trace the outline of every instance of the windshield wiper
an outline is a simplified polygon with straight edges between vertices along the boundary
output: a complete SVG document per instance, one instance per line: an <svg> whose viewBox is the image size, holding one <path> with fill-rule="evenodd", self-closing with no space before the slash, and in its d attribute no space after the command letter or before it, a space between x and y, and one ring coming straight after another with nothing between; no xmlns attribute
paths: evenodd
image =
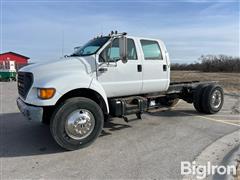
<svg viewBox="0 0 240 180"><path fill-rule="evenodd" d="M68 56L70 57L81 56L75 53L72 54Z"/></svg>

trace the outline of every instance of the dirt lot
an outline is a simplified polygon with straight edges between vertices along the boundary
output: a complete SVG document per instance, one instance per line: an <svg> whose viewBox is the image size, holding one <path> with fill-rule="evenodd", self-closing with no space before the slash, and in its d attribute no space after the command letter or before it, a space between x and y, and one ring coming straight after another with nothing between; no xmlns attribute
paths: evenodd
<svg viewBox="0 0 240 180"><path fill-rule="evenodd" d="M240 94L240 73L209 73L194 71L171 71L171 81L189 81L193 80L206 81L219 81L220 84L224 87L224 91L228 93Z"/></svg>

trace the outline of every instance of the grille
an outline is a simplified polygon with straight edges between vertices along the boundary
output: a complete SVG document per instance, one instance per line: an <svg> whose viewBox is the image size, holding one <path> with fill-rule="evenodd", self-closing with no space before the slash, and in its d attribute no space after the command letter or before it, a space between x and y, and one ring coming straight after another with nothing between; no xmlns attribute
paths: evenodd
<svg viewBox="0 0 240 180"><path fill-rule="evenodd" d="M18 72L18 91L19 95L25 99L29 91L31 86L32 86L33 81L33 77L32 73L26 72Z"/></svg>

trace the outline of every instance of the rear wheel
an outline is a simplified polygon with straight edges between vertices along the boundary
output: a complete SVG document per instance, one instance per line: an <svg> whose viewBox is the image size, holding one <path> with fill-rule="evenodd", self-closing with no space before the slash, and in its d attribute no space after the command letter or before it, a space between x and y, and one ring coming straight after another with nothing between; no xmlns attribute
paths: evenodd
<svg viewBox="0 0 240 180"><path fill-rule="evenodd" d="M224 99L224 95L223 90L219 85L215 85L214 84L207 86L205 90L204 90L202 102L203 112L208 114L212 114L216 113L220 111L223 105Z"/></svg>
<svg viewBox="0 0 240 180"><path fill-rule="evenodd" d="M91 144L98 137L101 132L103 125L104 118L103 113L101 109L98 104L91 100L87 98L79 97L74 97L76 98L71 98L62 103L56 110L50 122L50 129L54 139L59 145L65 149L70 150L74 150L85 147Z"/></svg>
<svg viewBox="0 0 240 180"><path fill-rule="evenodd" d="M205 89L207 86L206 84L201 84L197 86L195 91L193 95L193 103L194 107L197 111L202 113L204 112L203 109L202 103L203 93Z"/></svg>

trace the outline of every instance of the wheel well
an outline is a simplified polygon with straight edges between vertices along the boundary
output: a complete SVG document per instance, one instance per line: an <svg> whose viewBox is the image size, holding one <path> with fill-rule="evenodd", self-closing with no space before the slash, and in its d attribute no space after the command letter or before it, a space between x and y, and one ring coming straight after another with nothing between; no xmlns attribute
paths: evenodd
<svg viewBox="0 0 240 180"><path fill-rule="evenodd" d="M56 106L52 106L44 107L43 119L43 123L45 124L49 124L52 114L57 106L62 102L66 100L67 99L74 97L85 97L90 99L97 103L99 105L103 112L103 114L107 115L108 113L106 104L104 100L100 94L95 91L91 89L83 88L79 89L75 89L70 91L65 94L59 99L55 105Z"/></svg>

